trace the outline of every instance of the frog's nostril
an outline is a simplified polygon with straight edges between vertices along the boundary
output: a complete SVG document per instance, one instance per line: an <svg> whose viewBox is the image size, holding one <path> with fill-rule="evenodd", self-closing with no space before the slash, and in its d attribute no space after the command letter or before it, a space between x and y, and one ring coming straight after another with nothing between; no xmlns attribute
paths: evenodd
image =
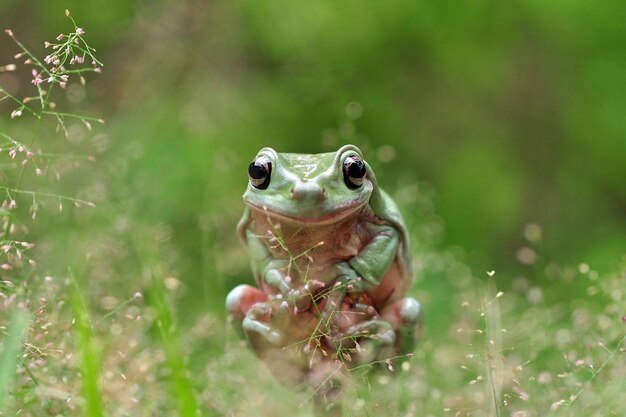
<svg viewBox="0 0 626 417"><path fill-rule="evenodd" d="M320 187L316 184L308 183L301 183L296 185L290 189L290 194L291 198L297 200L301 200L320 201L326 199L327 194L326 190Z"/></svg>
<svg viewBox="0 0 626 417"><path fill-rule="evenodd" d="M327 198L327 194L326 189L323 188L318 194L318 200L325 200Z"/></svg>

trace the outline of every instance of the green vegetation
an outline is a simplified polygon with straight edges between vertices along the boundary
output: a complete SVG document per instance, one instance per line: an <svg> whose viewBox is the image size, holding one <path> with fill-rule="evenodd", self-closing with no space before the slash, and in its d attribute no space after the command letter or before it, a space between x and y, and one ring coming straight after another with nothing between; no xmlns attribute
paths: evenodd
<svg viewBox="0 0 626 417"><path fill-rule="evenodd" d="M240 283L253 282L245 254L233 231L241 212L247 165L260 147L270 146L284 152L326 152L348 142L358 145L406 217L413 242L417 281L412 294L425 305L426 332L412 360L395 367L396 378L375 374L349 390L344 412L349 416L620 416L626 387L626 163L626 58L626 10L621 2L503 2L235 1L33 1L3 0L0 7L0 189L3 194L0 276L0 411L7 416L253 416L311 416L309 394L279 386L228 326L223 305L228 290ZM3 31L7 28L42 65L23 64L28 55ZM53 51L76 46L70 53L43 61ZM65 59L67 72L45 73ZM69 60L84 53L95 56L70 65ZM65 47L44 46L45 39ZM67 6L75 23L63 14Z"/></svg>
<svg viewBox="0 0 626 417"><path fill-rule="evenodd" d="M78 343L78 347L82 360L79 366L81 372L82 382L82 394L85 402L83 412L84 415L90 417L103 417L104 411L100 384L101 376L101 369L102 365L99 356L98 350L93 335L93 329L90 321L88 308L85 301L82 296L82 291L72 271L69 269L69 275L72 282L71 293L71 303L73 310L73 314L75 321Z"/></svg>

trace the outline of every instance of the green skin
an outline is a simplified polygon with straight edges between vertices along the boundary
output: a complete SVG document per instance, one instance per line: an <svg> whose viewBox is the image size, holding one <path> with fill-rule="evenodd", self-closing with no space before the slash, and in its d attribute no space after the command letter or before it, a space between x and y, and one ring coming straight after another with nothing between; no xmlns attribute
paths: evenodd
<svg viewBox="0 0 626 417"><path fill-rule="evenodd" d="M335 152L314 155L279 153L270 148L261 149L256 157L265 156L270 160L272 169L268 187L260 190L249 183L243 197L247 207L237 229L250 254L253 272L259 288L241 285L232 290L226 301L227 309L238 326L242 327L254 350L262 357L268 348L285 346L302 337L299 333L308 318L312 320L332 318L340 330L336 340L365 333L377 335L377 342L366 360L409 354L414 349L422 322L422 312L418 302L405 296L413 282L408 234L397 205L379 186L371 167L365 162L366 174L360 186L350 189L344 181L343 163L349 157L363 158L360 149L348 144ZM351 312L367 311L367 320L357 319L349 320L331 316L347 295L367 294L370 306L352 303ZM326 290L324 311L316 310L311 295ZM289 320L274 320L274 316L290 316ZM328 290L341 287L341 291Z"/></svg>

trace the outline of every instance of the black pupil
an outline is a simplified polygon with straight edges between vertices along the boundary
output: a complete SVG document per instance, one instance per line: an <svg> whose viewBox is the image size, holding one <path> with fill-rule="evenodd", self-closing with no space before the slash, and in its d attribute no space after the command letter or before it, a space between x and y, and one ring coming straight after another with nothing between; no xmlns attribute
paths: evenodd
<svg viewBox="0 0 626 417"><path fill-rule="evenodd" d="M356 178L361 178L365 176L366 171L364 162L362 160L353 158L348 158L346 161L346 172L349 177Z"/></svg>
<svg viewBox="0 0 626 417"><path fill-rule="evenodd" d="M251 163L248 170L249 176L253 179L261 179L268 175L268 170L266 165L261 162L257 160Z"/></svg>

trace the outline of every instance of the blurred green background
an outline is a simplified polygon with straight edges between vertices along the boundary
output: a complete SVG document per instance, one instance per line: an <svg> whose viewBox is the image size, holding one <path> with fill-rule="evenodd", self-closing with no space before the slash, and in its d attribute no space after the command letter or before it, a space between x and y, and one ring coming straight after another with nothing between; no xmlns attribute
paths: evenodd
<svg viewBox="0 0 626 417"><path fill-rule="evenodd" d="M540 289L556 285L548 277L552 262L576 267L584 262L597 272L618 270L626 249L626 11L622 1L585 2L581 1L304 1L253 0L231 1L175 0L38 1L0 0L0 26L10 27L23 42L42 55L43 41L71 28L62 11L68 7L105 65L103 75L90 79L85 92L63 104L69 109L105 117L107 124L81 134L72 146L97 155L97 161L77 168L53 188L94 200L99 206L91 211L69 209L62 214L43 214L32 232L45 243L45 269L58 274L69 263L80 264L93 294L132 292L142 286L142 266L147 256L164 261L181 285L177 313L182 323L208 310L223 318L223 300L230 287L252 281L245 254L236 239L233 228L242 212L247 165L260 147L271 146L279 151L309 153L331 151L348 142L360 146L385 189L397 199L411 229L418 265L420 252L450 250L479 276L496 269L500 287L510 289L514 277L523 276ZM416 288L426 303L431 325L452 323L446 312L455 279L448 270L447 281L436 267L421 268ZM30 87L28 69L14 74L0 74L0 83L25 96ZM5 36L0 37L0 63L13 62L14 47ZM51 134L48 142L51 147L64 140ZM585 288L569 287L573 299ZM539 246L524 252L530 240Z"/></svg>

